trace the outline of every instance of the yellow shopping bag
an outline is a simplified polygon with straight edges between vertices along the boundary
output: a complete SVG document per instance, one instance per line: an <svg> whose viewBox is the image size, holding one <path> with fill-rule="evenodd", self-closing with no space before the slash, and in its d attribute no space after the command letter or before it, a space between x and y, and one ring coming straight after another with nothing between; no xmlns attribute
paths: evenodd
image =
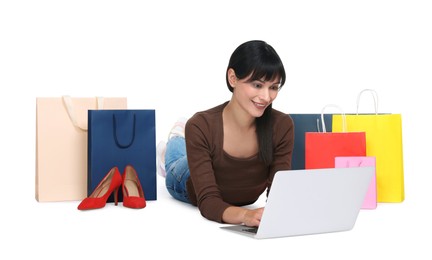
<svg viewBox="0 0 432 260"><path fill-rule="evenodd" d="M345 117L347 124L347 132L357 132L362 131L366 132L366 152L367 156L376 156L376 162L377 202L402 202L405 196L404 191L404 177L403 154L402 129L402 118L401 114L384 114L378 113L377 103L378 105L377 95L374 90L366 89L360 92L357 101L357 114L346 114ZM375 114L358 114L358 109L360 97L365 91L369 91L374 94L375 108ZM342 115L333 115L332 126L333 131L340 131L342 119Z"/></svg>

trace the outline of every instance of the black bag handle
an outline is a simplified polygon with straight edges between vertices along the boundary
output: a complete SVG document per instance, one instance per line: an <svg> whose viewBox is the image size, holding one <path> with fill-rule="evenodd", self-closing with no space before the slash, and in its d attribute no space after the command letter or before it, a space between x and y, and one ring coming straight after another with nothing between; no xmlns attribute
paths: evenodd
<svg viewBox="0 0 432 260"><path fill-rule="evenodd" d="M130 147L133 143L135 138L136 122L136 116L134 112L133 127L132 138L130 142L127 144L121 144L118 139L117 136L117 127L115 114L113 114L113 131L115 142L117 146L124 149Z"/></svg>

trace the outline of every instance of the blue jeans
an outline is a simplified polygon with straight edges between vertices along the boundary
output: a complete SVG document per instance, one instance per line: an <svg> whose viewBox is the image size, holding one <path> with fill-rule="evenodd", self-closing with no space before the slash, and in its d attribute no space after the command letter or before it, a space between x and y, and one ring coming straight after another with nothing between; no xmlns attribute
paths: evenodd
<svg viewBox="0 0 432 260"><path fill-rule="evenodd" d="M169 193L176 199L187 203L191 203L189 199L186 187L186 183L190 175L187 159L185 139L179 136L174 136L168 141L165 154L166 183L166 186Z"/></svg>

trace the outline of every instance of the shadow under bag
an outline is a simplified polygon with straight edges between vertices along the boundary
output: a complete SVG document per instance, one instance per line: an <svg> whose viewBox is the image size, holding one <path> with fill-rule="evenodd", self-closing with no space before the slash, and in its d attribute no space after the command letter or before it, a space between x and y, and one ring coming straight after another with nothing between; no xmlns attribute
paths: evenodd
<svg viewBox="0 0 432 260"><path fill-rule="evenodd" d="M88 129L88 195L90 195L111 168L117 166L122 173L127 165L133 166L136 171L143 190L145 199L148 200L157 200L156 169L155 111L156 110L146 109L140 110L89 110L88 115L89 124ZM119 201L123 201L123 196L120 192L119 197ZM114 201L112 194L108 201L109 203Z"/></svg>

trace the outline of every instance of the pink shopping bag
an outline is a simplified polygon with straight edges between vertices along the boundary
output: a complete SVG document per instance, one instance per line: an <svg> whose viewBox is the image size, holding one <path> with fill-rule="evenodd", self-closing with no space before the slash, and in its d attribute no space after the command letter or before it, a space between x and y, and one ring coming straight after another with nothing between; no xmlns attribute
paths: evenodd
<svg viewBox="0 0 432 260"><path fill-rule="evenodd" d="M372 156L344 156L340 157L335 157L335 168L359 167L372 166L376 167L376 158ZM375 172L370 184L363 204L361 209L376 209L377 205L377 197L376 178L376 174Z"/></svg>

